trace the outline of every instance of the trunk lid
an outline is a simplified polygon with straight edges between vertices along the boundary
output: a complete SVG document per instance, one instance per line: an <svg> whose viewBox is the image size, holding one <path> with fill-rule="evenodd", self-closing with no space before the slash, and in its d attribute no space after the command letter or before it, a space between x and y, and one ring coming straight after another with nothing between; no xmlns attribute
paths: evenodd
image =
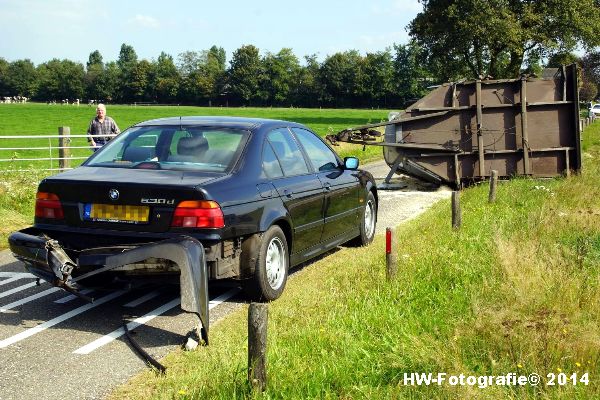
<svg viewBox="0 0 600 400"><path fill-rule="evenodd" d="M173 213L178 203L187 200L200 200L205 199L200 185L223 176L225 174L200 172L93 167L81 167L43 180L40 184L39 191L53 193L59 197L64 211L64 221L68 226L146 232L165 232L170 229ZM45 220L36 218L36 222L50 222Z"/></svg>

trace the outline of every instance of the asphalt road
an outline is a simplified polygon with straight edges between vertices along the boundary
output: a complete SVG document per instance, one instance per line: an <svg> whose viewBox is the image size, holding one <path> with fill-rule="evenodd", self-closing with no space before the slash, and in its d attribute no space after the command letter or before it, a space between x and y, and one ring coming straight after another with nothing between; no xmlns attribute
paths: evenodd
<svg viewBox="0 0 600 400"><path fill-rule="evenodd" d="M131 349L123 333L122 325L124 320L130 322L136 340L148 353L159 359L184 343L186 333L195 325L195 317L180 310L177 288L164 288L153 286L89 293L96 298L95 303L87 303L45 283L37 286L33 277L6 250L0 253L0 400L55 399L101 399L116 386L148 367ZM394 181L406 187L399 190L379 192L378 232L414 217L440 199L449 197L450 190L428 188L410 179L401 178ZM237 287L212 284L210 288L210 316L211 324L240 306L245 300ZM389 170L382 161L367 166L380 183Z"/></svg>

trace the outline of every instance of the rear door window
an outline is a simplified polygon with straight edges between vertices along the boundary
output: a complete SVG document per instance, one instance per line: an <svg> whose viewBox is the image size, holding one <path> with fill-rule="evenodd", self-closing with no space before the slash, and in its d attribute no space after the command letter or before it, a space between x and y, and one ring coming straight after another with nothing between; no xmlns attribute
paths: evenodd
<svg viewBox="0 0 600 400"><path fill-rule="evenodd" d="M266 138L271 145L285 175L286 176L305 174L309 172L309 170L303 155L294 139L293 138L290 131L286 128L280 128L270 132Z"/></svg>
<svg viewBox="0 0 600 400"><path fill-rule="evenodd" d="M263 169L267 177L272 179L277 178L284 176L282 169L276 156L269 142L265 141L263 148L263 153L262 157Z"/></svg>
<svg viewBox="0 0 600 400"><path fill-rule="evenodd" d="M165 162L173 164L190 165L194 164L209 169L223 169L229 167L232 163L244 136L242 132L230 130L215 130L205 129L199 130L191 129L189 130L177 131L173 134L173 138L170 147L170 155Z"/></svg>

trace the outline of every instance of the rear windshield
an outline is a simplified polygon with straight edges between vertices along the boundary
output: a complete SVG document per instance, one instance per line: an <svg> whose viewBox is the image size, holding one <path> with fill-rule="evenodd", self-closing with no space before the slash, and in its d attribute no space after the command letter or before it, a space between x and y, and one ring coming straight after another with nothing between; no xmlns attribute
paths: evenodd
<svg viewBox="0 0 600 400"><path fill-rule="evenodd" d="M241 130L218 128L167 126L147 126L130 128L114 138L83 164L84 166L130 168L227 172L234 166L248 137L248 131Z"/></svg>

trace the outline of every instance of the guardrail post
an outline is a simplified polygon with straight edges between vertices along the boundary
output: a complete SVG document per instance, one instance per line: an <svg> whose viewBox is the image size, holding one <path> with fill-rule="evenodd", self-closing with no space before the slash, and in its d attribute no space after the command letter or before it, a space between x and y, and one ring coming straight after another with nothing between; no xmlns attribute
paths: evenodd
<svg viewBox="0 0 600 400"><path fill-rule="evenodd" d="M61 171L70 168L70 162L69 158L71 157L70 148L69 148L71 140L69 136L70 136L70 127L66 126L58 127L59 137L59 145L58 149L59 159L59 168Z"/></svg>
<svg viewBox="0 0 600 400"><path fill-rule="evenodd" d="M267 332L268 310L268 305L263 303L251 303L248 312L248 380L253 390L264 391L267 382L266 365Z"/></svg>
<svg viewBox="0 0 600 400"><path fill-rule="evenodd" d="M497 170L492 170L491 173L490 182L489 193L489 197L488 201L491 203L495 202L496 198L496 191L498 179L498 174Z"/></svg>
<svg viewBox="0 0 600 400"><path fill-rule="evenodd" d="M460 203L460 192L453 190L451 200L452 198L452 229L460 229L462 222L462 215Z"/></svg>
<svg viewBox="0 0 600 400"><path fill-rule="evenodd" d="M386 277L388 281L394 280L397 274L397 256L395 247L395 229L388 227L386 230Z"/></svg>

